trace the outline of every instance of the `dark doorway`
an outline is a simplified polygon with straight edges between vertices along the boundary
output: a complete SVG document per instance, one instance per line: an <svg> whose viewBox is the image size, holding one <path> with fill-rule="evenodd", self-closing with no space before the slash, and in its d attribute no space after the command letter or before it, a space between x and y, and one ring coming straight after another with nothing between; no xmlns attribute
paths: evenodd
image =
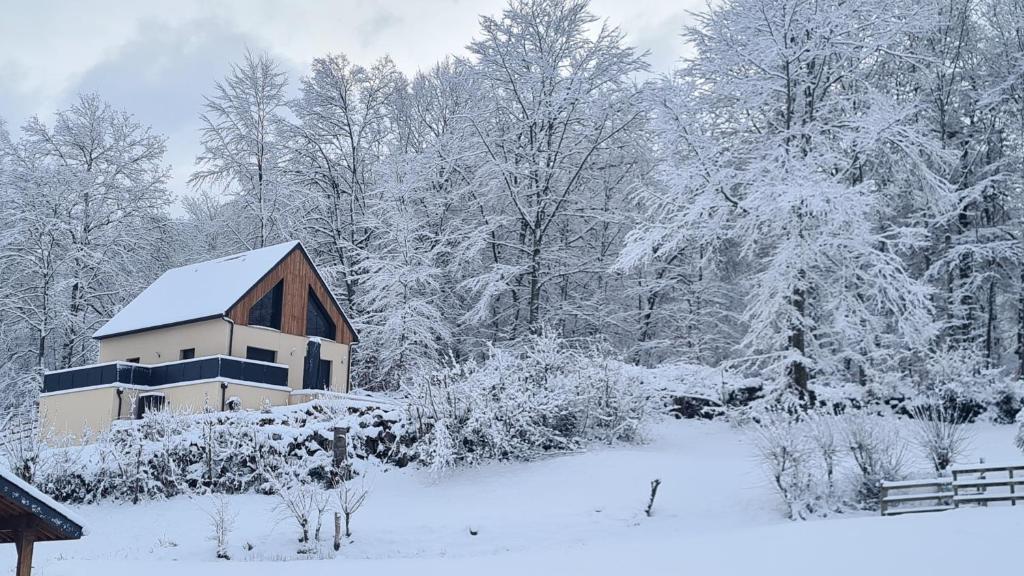
<svg viewBox="0 0 1024 576"><path fill-rule="evenodd" d="M161 410L165 407L165 396L161 393L141 394L137 399L136 408L136 418L141 419L144 414Z"/></svg>
<svg viewBox="0 0 1024 576"><path fill-rule="evenodd" d="M331 361L321 359L319 362L318 382L317 389L330 390L331 372Z"/></svg>

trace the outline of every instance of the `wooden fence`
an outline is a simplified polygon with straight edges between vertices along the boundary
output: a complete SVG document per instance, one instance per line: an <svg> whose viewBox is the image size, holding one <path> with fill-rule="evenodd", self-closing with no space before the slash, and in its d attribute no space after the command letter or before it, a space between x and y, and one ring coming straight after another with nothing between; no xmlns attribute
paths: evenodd
<svg viewBox="0 0 1024 576"><path fill-rule="evenodd" d="M955 507L964 504L977 504L985 507L992 502L1009 502L1015 506L1017 500L1024 500L1024 492L1017 493L1016 487L1024 484L1024 464L999 466L984 465L953 467L952 472L953 480L952 485L954 496L953 500Z"/></svg>
<svg viewBox="0 0 1024 576"><path fill-rule="evenodd" d="M994 502L1007 502L1015 506L1017 500L1024 500L1024 490L1018 491L1016 486L1024 486L1024 464L1000 465L987 465L959 466L951 469L952 478L882 482L880 492L880 509L882 515L887 516L910 513L943 511L966 505L986 506Z"/></svg>
<svg viewBox="0 0 1024 576"><path fill-rule="evenodd" d="M897 481L886 481L881 484L880 493L880 509L883 516L911 513L944 511L954 507L953 501L954 495L951 479L940 479Z"/></svg>

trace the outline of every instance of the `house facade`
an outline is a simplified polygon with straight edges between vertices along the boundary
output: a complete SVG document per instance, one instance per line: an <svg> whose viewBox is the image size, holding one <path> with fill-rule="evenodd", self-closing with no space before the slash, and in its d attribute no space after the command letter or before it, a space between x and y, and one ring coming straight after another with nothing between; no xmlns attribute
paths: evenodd
<svg viewBox="0 0 1024 576"><path fill-rule="evenodd" d="M301 244L290 242L167 271L94 334L99 343L99 363L45 374L40 403L40 418L44 431L60 436L84 437L86 433L106 430L115 420L139 418L148 410L164 408L185 411L250 409L301 402L322 391L347 392L350 388L349 371L352 345L358 341L355 331Z"/></svg>

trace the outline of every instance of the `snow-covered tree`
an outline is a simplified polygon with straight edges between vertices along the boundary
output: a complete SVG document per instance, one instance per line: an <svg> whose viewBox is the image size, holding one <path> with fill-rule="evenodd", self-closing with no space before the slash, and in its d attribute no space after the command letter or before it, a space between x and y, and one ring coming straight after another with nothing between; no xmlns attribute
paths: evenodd
<svg viewBox="0 0 1024 576"><path fill-rule="evenodd" d="M21 139L6 144L8 194L4 209L6 239L0 266L9 272L4 290L9 296L9 309L31 327L36 364L51 367L66 367L92 359L91 332L147 284L165 264L167 253L164 247L167 167L163 165L164 139L133 119L129 113L117 110L94 94L84 94L74 105L57 113L52 127L34 116L23 126ZM59 330L58 348L49 343Z"/></svg>
<svg viewBox="0 0 1024 576"><path fill-rule="evenodd" d="M297 213L297 229L321 264L323 272L344 305L357 310L358 280L363 260L373 253L374 236L378 230L370 213L378 188L375 181L377 165L394 142L393 107L406 85L406 80L389 58L383 58L368 68L353 64L342 54L315 59L311 66L311 74L302 80L301 96L290 104L298 123L291 128L293 155L292 171L302 188L304 210Z"/></svg>
<svg viewBox="0 0 1024 576"><path fill-rule="evenodd" d="M624 44L622 32L607 24L599 24L581 0L513 0L500 17L482 17L479 37L470 44L477 107L469 114L473 142L479 151L473 207L480 215L480 224L472 231L485 266L463 284L476 296L466 318L489 329L493 337L508 338L539 332L545 323L564 331L599 332L608 327L602 292L619 289L604 278L626 227L617 211L636 177L637 159L632 153L643 122L639 88L632 78L647 67L641 55Z"/></svg>
<svg viewBox="0 0 1024 576"><path fill-rule="evenodd" d="M197 169L188 180L195 189L213 189L227 193L237 198L247 217L244 221L236 224L241 241L249 248L258 248L285 239L281 220L288 210L288 182L285 167L287 151L284 123L286 75L268 55L247 52L242 63L233 65L224 80L216 83L214 95L205 98L200 139L204 151L196 158Z"/></svg>
<svg viewBox="0 0 1024 576"><path fill-rule="evenodd" d="M362 287L356 307L362 311L363 340L371 353L361 359L361 369L369 381L396 388L415 374L436 371L446 354L458 347L454 341L461 313L458 281L478 265L473 252L463 250L467 227L476 223L477 215L465 209L472 196L472 153L463 116L469 107L471 94L464 64L448 61L416 77L407 98L402 102L399 124L405 151L392 153L378 168L379 191L367 208L376 228L376 249L367 254L359 280Z"/></svg>
<svg viewBox="0 0 1024 576"><path fill-rule="evenodd" d="M710 7L685 34L697 52L668 84L657 122L666 162L663 175L670 193L646 196L651 221L632 237L642 250L678 250L696 238L707 259L733 249L745 270L746 304L741 359L788 383L803 400L812 399L811 379L866 382L900 370L909 356L924 349L935 332L929 287L911 274L903 256L926 240L924 222L952 206L948 183L937 172L948 160L914 117L916 102L905 104L889 93L889 80L874 73L887 58L898 58L904 36L929 23L909 4L882 2L791 3L773 0L733 0Z"/></svg>

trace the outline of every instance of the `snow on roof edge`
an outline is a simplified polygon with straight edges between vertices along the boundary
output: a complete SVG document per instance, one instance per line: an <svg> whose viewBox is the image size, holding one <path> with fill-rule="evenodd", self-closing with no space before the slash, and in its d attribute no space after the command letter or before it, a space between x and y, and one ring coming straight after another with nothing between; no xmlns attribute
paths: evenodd
<svg viewBox="0 0 1024 576"><path fill-rule="evenodd" d="M63 505L57 502L34 486L30 484L11 472L0 469L0 477L16 486L31 496L81 528L83 537L88 533L87 525L82 518Z"/></svg>

